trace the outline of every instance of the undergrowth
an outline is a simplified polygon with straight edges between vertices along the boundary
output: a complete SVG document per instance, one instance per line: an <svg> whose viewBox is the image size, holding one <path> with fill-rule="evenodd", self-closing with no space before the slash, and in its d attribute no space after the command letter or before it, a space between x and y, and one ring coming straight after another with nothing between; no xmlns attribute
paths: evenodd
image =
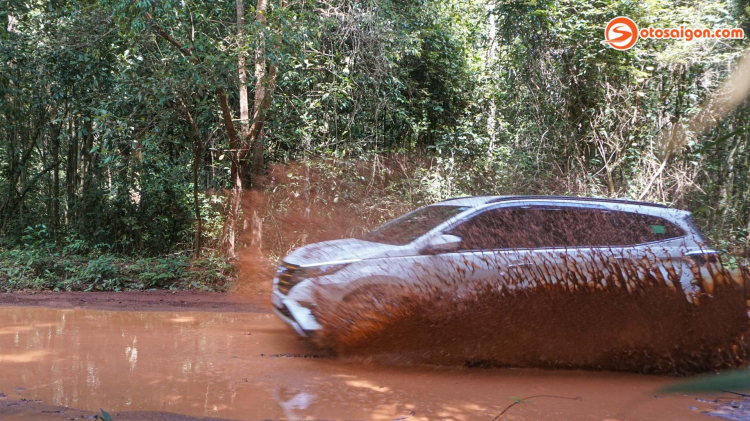
<svg viewBox="0 0 750 421"><path fill-rule="evenodd" d="M218 257L204 257L196 260L184 255L175 255L145 258L137 258L103 253L95 255L77 255L65 254L46 249L31 248L0 251L0 292L7 292L27 290L78 291L119 291L157 289L192 289L204 291L227 291L235 277L235 269L226 259Z"/></svg>

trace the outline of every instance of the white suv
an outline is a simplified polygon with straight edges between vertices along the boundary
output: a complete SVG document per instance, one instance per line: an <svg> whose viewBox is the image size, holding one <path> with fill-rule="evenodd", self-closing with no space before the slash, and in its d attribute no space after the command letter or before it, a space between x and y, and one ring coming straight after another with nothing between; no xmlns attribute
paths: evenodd
<svg viewBox="0 0 750 421"><path fill-rule="evenodd" d="M415 210L357 239L344 239L311 244L297 249L282 260L273 283L273 303L275 313L302 335L309 336L322 328L314 316L317 298L324 294L327 301L342 302L351 294L388 285L415 287L425 283L450 287L453 294L460 294L461 289L490 281L510 291L515 291L568 282L563 288L623 288L630 292L638 287L637 280L621 278L622 282L607 286L600 270L572 279L567 274L603 258L613 262L650 262L651 271L661 272L660 281L671 289L681 290L691 303L701 293L712 294L713 286L697 279L702 271L711 271L705 266L718 261L715 251L705 248L705 241L690 219L690 213L655 204L622 200L545 196L486 196L451 199ZM538 280L540 271L546 272L545 281Z"/></svg>

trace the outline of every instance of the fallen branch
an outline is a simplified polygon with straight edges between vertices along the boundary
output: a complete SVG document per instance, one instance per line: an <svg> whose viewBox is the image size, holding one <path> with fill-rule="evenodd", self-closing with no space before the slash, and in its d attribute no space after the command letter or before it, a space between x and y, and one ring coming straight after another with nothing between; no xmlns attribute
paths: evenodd
<svg viewBox="0 0 750 421"><path fill-rule="evenodd" d="M572 400L582 400L581 396L573 397L567 397L552 395L536 395L520 399L516 399L515 402L506 407L502 412L492 419L492 421L496 421L499 417L506 413L509 409L518 404L523 403L530 399L543 397L552 398Z"/></svg>
<svg viewBox="0 0 750 421"><path fill-rule="evenodd" d="M749 398L750 398L750 394L743 394L745 393L736 392L725 390L721 390L722 392L727 393L728 393L744 397Z"/></svg>

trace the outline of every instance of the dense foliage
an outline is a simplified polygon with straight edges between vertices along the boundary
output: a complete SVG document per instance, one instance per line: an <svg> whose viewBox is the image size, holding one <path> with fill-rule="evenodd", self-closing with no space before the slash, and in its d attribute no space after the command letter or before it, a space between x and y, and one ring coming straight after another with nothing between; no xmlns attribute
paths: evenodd
<svg viewBox="0 0 750 421"><path fill-rule="evenodd" d="M0 242L5 267L15 267L16 252L79 257L86 262L120 255L133 261L170 255L188 260L188 255L222 256L228 233L249 226L226 224L232 216L232 188L239 183L263 192L264 248L275 256L312 239L355 234L407 208L456 195L550 193L642 198L690 209L717 246L736 259L750 254L750 118L746 101L726 116L718 116L706 131L690 126L704 103L722 95L721 82L736 68L746 42L734 40L640 40L633 49L619 52L601 43L604 25L614 16L627 15L643 26L743 27L746 23L745 1L643 1L516 0L501 2L473 0L381 0L219 2L90 0L30 1L5 0L0 7ZM239 73L248 69L243 85L253 93L249 121L243 116ZM339 226L343 212L361 217L348 229L322 233L320 227ZM298 216L317 225L297 224Z"/></svg>

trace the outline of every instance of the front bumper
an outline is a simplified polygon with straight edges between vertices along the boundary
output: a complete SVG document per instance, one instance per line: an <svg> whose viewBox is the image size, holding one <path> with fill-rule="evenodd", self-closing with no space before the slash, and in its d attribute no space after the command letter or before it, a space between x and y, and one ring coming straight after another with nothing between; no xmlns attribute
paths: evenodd
<svg viewBox="0 0 750 421"><path fill-rule="evenodd" d="M272 297L273 312L280 318L294 329L300 335L306 337L311 337L322 328L315 318L310 309L302 306L296 301L280 293L275 286Z"/></svg>

